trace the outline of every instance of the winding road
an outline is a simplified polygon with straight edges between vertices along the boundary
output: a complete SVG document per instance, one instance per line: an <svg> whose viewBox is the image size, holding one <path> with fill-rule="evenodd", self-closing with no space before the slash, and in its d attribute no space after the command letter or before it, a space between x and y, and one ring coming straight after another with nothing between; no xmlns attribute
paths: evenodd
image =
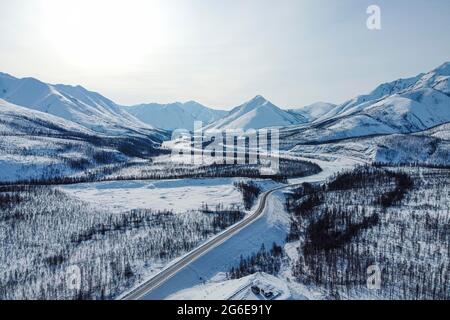
<svg viewBox="0 0 450 320"><path fill-rule="evenodd" d="M237 224L220 234L216 236L196 249L169 266L152 278L130 292L120 297L121 300L139 300L143 299L158 288L163 285L180 272L200 258L208 253L239 233L244 229L253 224L265 215L269 197L276 192L284 189L293 188L301 185L305 182L313 183L322 182L344 168L352 168L357 162L350 159L341 159L333 162L318 160L313 161L321 166L323 170L321 173L314 175L292 180L291 184L275 188L264 193L260 199L259 204L256 211Z"/></svg>
<svg viewBox="0 0 450 320"><path fill-rule="evenodd" d="M121 298L121 300L139 300L163 284L180 271L193 262L202 256L215 248L239 232L259 219L264 214L269 196L280 190L298 186L301 184L294 184L276 188L266 192L262 196L256 211L237 224L215 237L179 260L162 271L157 275Z"/></svg>

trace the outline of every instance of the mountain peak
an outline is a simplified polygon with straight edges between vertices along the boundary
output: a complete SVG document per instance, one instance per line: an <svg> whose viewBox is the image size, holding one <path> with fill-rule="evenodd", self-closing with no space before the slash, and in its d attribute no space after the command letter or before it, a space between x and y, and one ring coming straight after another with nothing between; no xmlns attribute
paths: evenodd
<svg viewBox="0 0 450 320"><path fill-rule="evenodd" d="M206 130L240 129L244 130L253 129L259 129L273 127L282 127L301 123L305 119L297 115L281 109L260 95L258 95L251 100L235 108L225 117L206 127Z"/></svg>
<svg viewBox="0 0 450 320"><path fill-rule="evenodd" d="M450 75L450 61L444 63L432 71L433 72L434 72L441 75Z"/></svg>
<svg viewBox="0 0 450 320"><path fill-rule="evenodd" d="M264 103L269 101L266 99L261 95L256 95L254 98L249 101L249 102L253 102Z"/></svg>
<svg viewBox="0 0 450 320"><path fill-rule="evenodd" d="M262 96L260 95L255 96L255 97L239 107L238 108L245 111L246 112L253 109L268 105L270 105L274 106L273 104Z"/></svg>
<svg viewBox="0 0 450 320"><path fill-rule="evenodd" d="M188 105L194 104L197 105L202 105L200 103L194 100L190 100L186 102L183 104Z"/></svg>

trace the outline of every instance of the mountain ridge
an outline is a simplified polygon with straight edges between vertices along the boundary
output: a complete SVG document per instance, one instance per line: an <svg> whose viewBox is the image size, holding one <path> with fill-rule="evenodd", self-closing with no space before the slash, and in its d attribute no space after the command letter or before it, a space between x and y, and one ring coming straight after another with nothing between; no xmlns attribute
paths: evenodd
<svg viewBox="0 0 450 320"><path fill-rule="evenodd" d="M450 90L449 86L450 72L450 63L447 62L427 73L423 73L411 78L397 80L380 85L368 94L358 96L339 105L323 116L306 126L289 127L283 129L283 135L291 141L285 145L309 142L322 142L378 134L394 134L399 133L406 134L424 130L450 121Z"/></svg>
<svg viewBox="0 0 450 320"><path fill-rule="evenodd" d="M155 127L171 131L174 130L179 129L194 130L194 122L201 121L205 126L219 119L227 114L227 111L213 109L205 106L195 101L187 101L186 103L178 102L166 104L153 103L141 104L122 108L143 122Z"/></svg>
<svg viewBox="0 0 450 320"><path fill-rule="evenodd" d="M96 92L89 91L81 86L73 86L58 84L56 85L45 83L33 77L17 78L5 73L0 73L0 98L16 105L43 112L77 123L101 134L120 135L132 132L144 135L162 137L162 132L143 123L131 115L123 111L121 107L109 99Z"/></svg>

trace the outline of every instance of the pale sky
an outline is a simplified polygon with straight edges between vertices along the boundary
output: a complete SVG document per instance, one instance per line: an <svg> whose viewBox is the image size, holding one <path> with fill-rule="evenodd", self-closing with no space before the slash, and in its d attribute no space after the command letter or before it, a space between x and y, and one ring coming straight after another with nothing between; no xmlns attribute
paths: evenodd
<svg viewBox="0 0 450 320"><path fill-rule="evenodd" d="M298 107L319 101L339 103L370 90L380 83L428 71L450 59L450 1L446 0L126 0L0 0L0 71L19 77L31 76L50 83L79 84L91 90L99 92L118 103L126 105L151 102L167 103L177 101L195 100L211 107L229 109L240 104L259 93L281 107ZM366 28L367 7L372 4L380 5L382 30L372 32Z"/></svg>

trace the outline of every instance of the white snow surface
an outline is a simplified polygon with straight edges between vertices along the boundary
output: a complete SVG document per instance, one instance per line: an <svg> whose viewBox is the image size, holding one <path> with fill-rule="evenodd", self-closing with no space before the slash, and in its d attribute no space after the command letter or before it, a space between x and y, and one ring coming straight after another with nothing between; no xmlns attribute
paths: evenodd
<svg viewBox="0 0 450 320"><path fill-rule="evenodd" d="M120 212L120 211L136 209L171 210L177 213L187 212L193 210L199 210L203 204L207 204L209 208L214 209L216 205L222 204L227 207L234 206L242 206L242 195L233 185L234 181L243 180L241 179L218 178L216 179L191 179L169 180L147 181L124 181L92 183L79 184L62 187L64 191L77 198L89 203L100 205L104 208Z"/></svg>

